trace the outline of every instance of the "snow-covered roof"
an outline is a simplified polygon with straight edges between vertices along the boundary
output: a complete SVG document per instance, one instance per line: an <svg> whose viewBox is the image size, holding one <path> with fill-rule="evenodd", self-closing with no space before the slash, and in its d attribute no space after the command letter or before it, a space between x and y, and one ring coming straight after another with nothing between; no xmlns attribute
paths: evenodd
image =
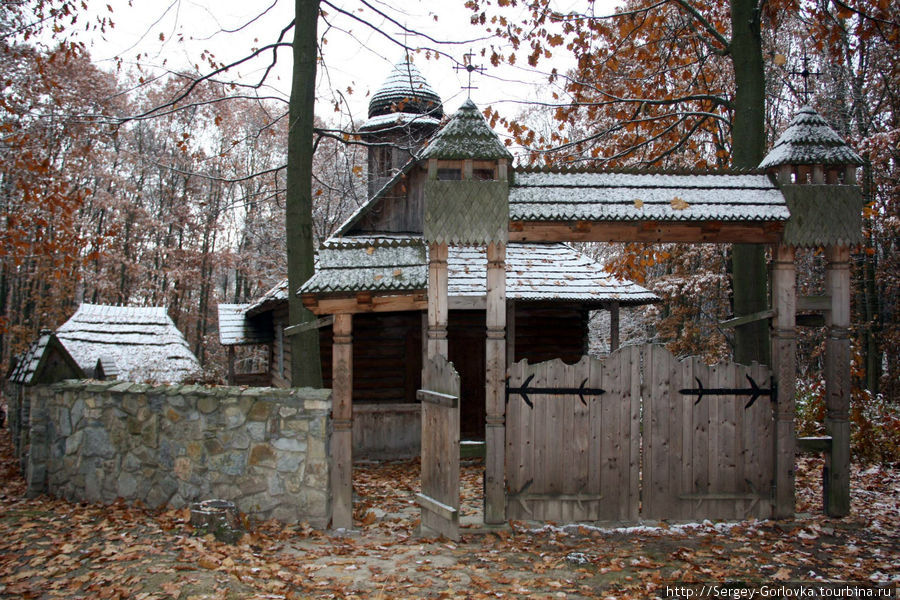
<svg viewBox="0 0 900 600"><path fill-rule="evenodd" d="M600 264L565 244L557 243L508 243L506 297L517 300L533 300L618 301L624 304L641 304L658 300L654 294L631 282L617 280L606 272ZM319 268L315 275L301 287L300 293L328 294L332 293L413 291L427 289L427 248L421 237L414 236L332 238L321 250ZM448 250L448 293L450 297L484 296L486 292L486 253L484 248L451 246Z"/></svg>
<svg viewBox="0 0 900 600"><path fill-rule="evenodd" d="M811 106L803 106L787 128L777 140L772 149L759 165L762 170L783 165L822 165L826 166L845 165L863 165L863 160L827 123Z"/></svg>
<svg viewBox="0 0 900 600"><path fill-rule="evenodd" d="M246 307L245 313L250 316L267 311L272 304L277 304L288 299L288 279L284 278L275 285L258 299Z"/></svg>
<svg viewBox="0 0 900 600"><path fill-rule="evenodd" d="M560 243L520 243L512 242L507 245L506 268L507 298L521 300L569 300L585 302L596 301L617 301L625 305L646 304L660 299L648 290L632 282L619 280L606 272L602 265L566 244ZM486 295L486 250L482 247L458 247L450 246L448 256L448 293L450 297L481 296Z"/></svg>
<svg viewBox="0 0 900 600"><path fill-rule="evenodd" d="M396 128L406 128L412 126L426 126L437 128L440 124L442 120L431 115L427 115L401 112L396 112L375 116L367 119L360 129L363 132L375 130L384 131L389 131Z"/></svg>
<svg viewBox="0 0 900 600"><path fill-rule="evenodd" d="M264 328L259 326L252 320L245 319L245 313L252 304L244 303L242 304L218 304L218 325L220 344L227 345L263 344L270 342L272 338L272 328ZM286 285L285 287L285 299L286 297Z"/></svg>
<svg viewBox="0 0 900 600"><path fill-rule="evenodd" d="M471 99L467 99L449 121L432 139L420 153L420 159L431 159L457 160L468 159L493 160L504 159L511 160L512 156L485 120L483 116Z"/></svg>
<svg viewBox="0 0 900 600"><path fill-rule="evenodd" d="M43 330L35 341L29 347L26 351L16 358L15 364L8 374L8 378L11 382L21 385L29 385L40 382L35 380L44 368L51 352L57 351L59 360L66 364L65 370L73 377L84 377L82 370L52 332L48 330Z"/></svg>
<svg viewBox="0 0 900 600"><path fill-rule="evenodd" d="M407 58L396 63L382 85L372 96L369 103L368 115L370 120L375 117L392 113L407 113L421 115L428 115L439 121L443 116L443 110L440 97L431 87L417 67ZM368 121L363 128L370 128L375 127Z"/></svg>
<svg viewBox="0 0 900 600"><path fill-rule="evenodd" d="M169 382L180 382L199 371L199 362L189 348L186 340L168 315L164 307L130 307L82 304L73 316L56 330L56 335L74 359L85 372L93 372L99 359L113 360L118 371L118 378L124 380L160 383Z"/></svg>
<svg viewBox="0 0 900 600"><path fill-rule="evenodd" d="M739 173L693 173L689 174L526 170L516 170L510 190L509 205L510 221L708 221L786 221L790 215L783 196L771 179L765 174Z"/></svg>

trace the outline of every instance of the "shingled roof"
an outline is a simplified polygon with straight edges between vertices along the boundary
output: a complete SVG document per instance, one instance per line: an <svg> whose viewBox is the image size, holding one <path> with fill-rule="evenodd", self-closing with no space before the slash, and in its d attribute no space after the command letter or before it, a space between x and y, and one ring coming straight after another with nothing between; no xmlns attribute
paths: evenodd
<svg viewBox="0 0 900 600"><path fill-rule="evenodd" d="M588 302L618 301L623 304L643 304L659 300L653 293L635 284L618 280L604 271L603 266L563 243L508 243L507 248L506 269L507 275L506 290L509 300L574 300ZM301 287L300 293L337 294L367 291L383 293L427 290L427 248L422 238L415 236L349 237L329 240L320 252L320 260L316 274ZM483 247L468 247L450 246L448 250L448 296L453 297L485 296L486 292L486 253Z"/></svg>
<svg viewBox="0 0 900 600"><path fill-rule="evenodd" d="M407 125L413 123L428 125L438 125L444 114L440 97L431 87L417 67L407 58L395 64L382 86L373 94L370 100L368 114L369 118L362 127L362 131L377 129L398 124Z"/></svg>
<svg viewBox="0 0 900 600"><path fill-rule="evenodd" d="M790 215L783 196L771 179L763 173L720 172L716 173L669 173L601 172L556 170L551 171L524 169L515 172L509 195L510 221L639 221L643 220L666 221L786 221Z"/></svg>
<svg viewBox="0 0 900 600"><path fill-rule="evenodd" d="M93 373L99 360L113 361L118 371L118 378L123 380L158 383L183 381L200 370L199 362L189 348L186 340L168 315L164 307L130 307L82 304L73 316L56 330L56 335L81 368L89 375Z"/></svg>
<svg viewBox="0 0 900 600"><path fill-rule="evenodd" d="M13 383L26 386L41 383L48 383L67 378L84 378L84 372L71 356L52 331L43 330L37 338L24 353L15 358L15 363L6 377Z"/></svg>
<svg viewBox="0 0 900 600"><path fill-rule="evenodd" d="M783 165L822 165L826 166L843 165L863 165L863 160L827 123L811 106L804 106L798 112L787 128L777 140L772 149L759 165L762 170Z"/></svg>
<svg viewBox="0 0 900 600"><path fill-rule="evenodd" d="M224 345L241 345L264 344L270 342L273 338L271 327L266 328L254 320L248 320L245 315L251 303L235 304L218 304L218 326L220 343ZM286 284L283 298L286 299Z"/></svg>
<svg viewBox="0 0 900 600"><path fill-rule="evenodd" d="M449 121L426 146L419 155L421 159L461 160L466 159L489 160L507 159L512 161L512 156L487 123L481 113L471 99L467 99Z"/></svg>

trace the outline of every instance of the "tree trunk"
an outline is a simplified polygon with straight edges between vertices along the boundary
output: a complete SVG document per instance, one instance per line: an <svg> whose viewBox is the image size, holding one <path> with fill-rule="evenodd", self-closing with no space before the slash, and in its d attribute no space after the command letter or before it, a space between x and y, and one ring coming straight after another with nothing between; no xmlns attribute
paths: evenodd
<svg viewBox="0 0 900 600"><path fill-rule="evenodd" d="M756 168L765 156L765 83L760 22L756 0L731 0L732 39L730 49L735 75L734 117L732 126L733 142L733 165L737 168ZM766 310L768 306L767 280L768 276L764 246L760 244L735 244L732 253L733 272L734 314L738 317ZM735 328L735 362L746 364L755 361L770 365L769 323L762 320Z"/></svg>
<svg viewBox="0 0 900 600"><path fill-rule="evenodd" d="M312 197L311 188L313 148L313 124L316 77L318 0L295 0L295 19L293 49L293 66L288 147L286 210L285 222L288 271L289 318L291 326L313 320L314 316L304 308L297 292L300 287L313 273ZM295 387L303 386L322 387L318 329L312 330L291 336L291 385Z"/></svg>

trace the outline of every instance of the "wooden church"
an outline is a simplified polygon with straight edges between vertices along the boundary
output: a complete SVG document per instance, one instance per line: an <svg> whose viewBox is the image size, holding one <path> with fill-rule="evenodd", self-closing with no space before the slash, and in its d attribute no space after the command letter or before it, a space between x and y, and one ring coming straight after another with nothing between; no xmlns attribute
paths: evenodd
<svg viewBox="0 0 900 600"><path fill-rule="evenodd" d="M804 449L825 453L824 511L837 518L849 513L849 402L850 398L849 251L861 238L862 195L855 178L861 160L810 106L802 108L756 172L672 172L512 168L511 156L470 100L446 121L439 99L412 64L404 60L373 97L362 134L370 143L371 198L320 248L316 273L298 291L281 284L251 305L223 305L219 310L223 344L269 344L269 381L288 386L285 335L288 293L300 294L306 307L333 325L320 336L325 377L333 392L331 466L333 527L352 527L352 460L362 452L421 448L422 527L457 540L459 533L459 436L485 438L484 523L497 524L512 519L565 522L598 520L780 518L793 516L795 453ZM615 350L618 307L655 301L646 289L610 277L566 242L612 242L754 243L771 246L770 308L732 321L730 326L765 319L772 333L772 365L706 364L696 358L679 360L659 345L629 346L601 360L586 355L589 311L606 308L612 315L611 347ZM794 429L797 313L822 312L827 330L825 388L827 437L798 440ZM825 297L797 296L795 250L804 247L824 248L826 260Z"/></svg>
<svg viewBox="0 0 900 600"><path fill-rule="evenodd" d="M306 306L318 314L353 311L353 437L356 456L400 456L418 454L421 416L415 393L420 388L427 330L428 247L425 241L425 188L469 179L476 185L459 198L452 187L443 192L452 206L442 217L463 219L469 227L504 229L511 220L514 205L505 201L506 186L512 177L511 156L470 100L447 121L440 99L413 63L405 60L395 65L381 88L370 99L369 116L359 133L370 144L368 158L370 199L343 224L319 249L316 273L299 291ZM618 347L618 308L653 303L659 298L639 285L609 276L602 265L565 243L509 242L506 252L506 342L508 363L524 359L534 362L558 357L573 363L588 351L589 315L598 309L611 312L610 349ZM485 419L486 247L454 245L445 257L449 290L447 339L450 359L456 366L462 378L461 433L465 439L483 439ZM290 346L283 330L288 326L287 284L284 280L254 303L219 306L220 340L225 346L264 344L270 349L267 373L247 376L235 372L233 382L281 386L290 386ZM321 328L320 347L325 387L332 387L332 327ZM485 215L482 207L494 207L497 194L503 195L501 211ZM537 175L522 175L524 195L539 190L528 182Z"/></svg>

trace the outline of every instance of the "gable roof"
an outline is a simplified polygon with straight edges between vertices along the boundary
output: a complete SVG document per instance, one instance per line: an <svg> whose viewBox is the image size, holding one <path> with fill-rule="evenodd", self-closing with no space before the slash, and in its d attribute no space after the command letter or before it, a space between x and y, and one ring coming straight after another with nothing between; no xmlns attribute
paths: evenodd
<svg viewBox="0 0 900 600"><path fill-rule="evenodd" d="M8 374L8 378L11 382L21 385L30 385L38 383L44 383L44 371L52 366L51 361L58 361L59 371L52 376L56 378L84 378L84 373L82 369L60 342L53 332L44 329L38 337L23 354L18 357L16 363Z"/></svg>
<svg viewBox="0 0 900 600"><path fill-rule="evenodd" d="M118 378L122 380L160 383L169 382L180 382L200 370L199 362L189 348L186 340L168 315L164 307L136 307L82 304L73 316L56 330L56 335L84 372L93 372L99 359L113 361L118 372Z"/></svg>
<svg viewBox="0 0 900 600"><path fill-rule="evenodd" d="M485 120L483 116L471 99L467 99L446 125L444 125L420 153L419 159L432 159L455 160L470 159L493 160L503 159L512 160L512 156Z"/></svg>
<svg viewBox="0 0 900 600"><path fill-rule="evenodd" d="M863 160L827 123L812 107L807 105L801 108L788 127L777 140L772 149L758 166L763 169L789 164L794 165L822 165L826 166L843 165L863 165Z"/></svg>
<svg viewBox="0 0 900 600"><path fill-rule="evenodd" d="M786 221L790 216L784 197L772 180L763 173L729 172L709 173L623 172L573 170L520 169L515 172L509 195L510 220L515 221L707 221Z"/></svg>

